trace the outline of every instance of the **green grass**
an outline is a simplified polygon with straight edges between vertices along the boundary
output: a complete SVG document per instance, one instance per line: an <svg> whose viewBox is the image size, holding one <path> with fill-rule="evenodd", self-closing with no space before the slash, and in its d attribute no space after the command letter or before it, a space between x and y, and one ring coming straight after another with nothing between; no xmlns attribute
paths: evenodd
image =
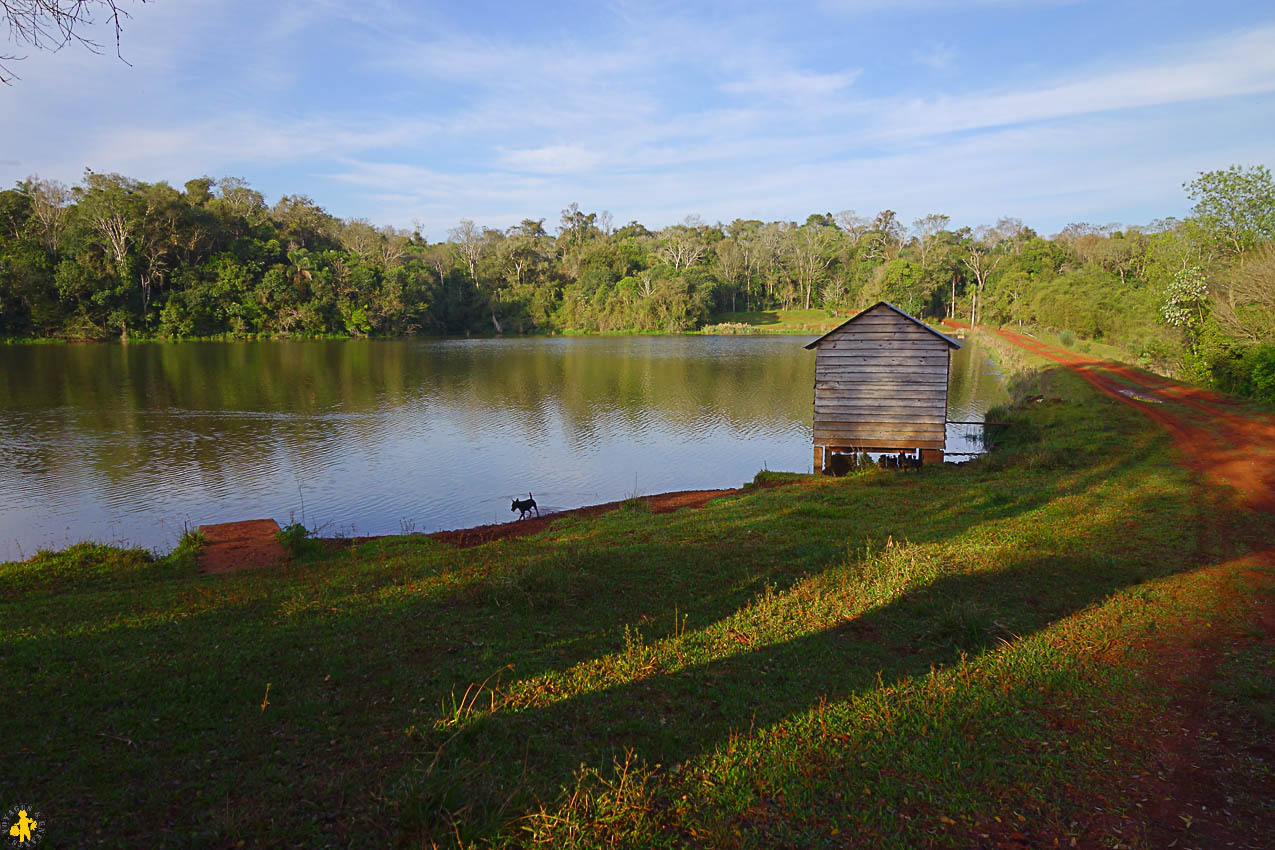
<svg viewBox="0 0 1275 850"><path fill-rule="evenodd" d="M754 332L793 334L811 332L823 333L834 328L852 316L853 312L843 311L843 315L833 316L830 310L822 309L797 310L775 310L743 312L728 312L714 316L709 320L709 324L742 325L752 328Z"/></svg>
<svg viewBox="0 0 1275 850"><path fill-rule="evenodd" d="M1044 343L1097 359L1112 361L1135 366L1140 365L1140 357L1123 346L1081 337L1071 334L1070 342L1066 342L1068 331L1061 331L1035 326L1018 327L1013 325L1006 325L1007 329L1027 334Z"/></svg>
<svg viewBox="0 0 1275 850"><path fill-rule="evenodd" d="M1173 699L1167 687L1140 673L1152 642L1206 634L1243 618L1238 573L1212 568L1270 531L1201 491L1170 454L1168 437L1130 408L1098 395L1066 372L1035 377L1063 402L1015 411L1002 451L962 467L929 467L921 476L875 471L844 479L762 473L757 487L699 510L655 515L636 504L595 519L563 518L541 535L458 550L422 537L385 538L343 551L310 552L279 568L213 576L194 573L193 542L165 559L88 544L0 567L0 644L7 686L0 694L5 799L38 801L55 846L377 846L550 844L557 846L969 846L976 836L1024 833L1033 846L1100 846L1112 840L1091 808L1135 815L1119 783L1155 758L1137 743L1140 726ZM1257 683L1270 658L1236 655L1220 685L1238 708L1263 701ZM1140 846L1136 823L1120 839Z"/></svg>

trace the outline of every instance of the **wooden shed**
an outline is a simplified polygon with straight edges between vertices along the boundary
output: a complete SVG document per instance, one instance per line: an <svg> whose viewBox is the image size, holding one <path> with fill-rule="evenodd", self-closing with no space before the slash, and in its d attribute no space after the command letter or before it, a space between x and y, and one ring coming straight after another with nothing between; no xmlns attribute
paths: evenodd
<svg viewBox="0 0 1275 850"><path fill-rule="evenodd" d="M816 350L813 434L815 472L829 466L833 453L868 452L917 452L916 457L941 461L945 445L947 396L950 351L962 345L885 301L869 307L805 347Z"/></svg>

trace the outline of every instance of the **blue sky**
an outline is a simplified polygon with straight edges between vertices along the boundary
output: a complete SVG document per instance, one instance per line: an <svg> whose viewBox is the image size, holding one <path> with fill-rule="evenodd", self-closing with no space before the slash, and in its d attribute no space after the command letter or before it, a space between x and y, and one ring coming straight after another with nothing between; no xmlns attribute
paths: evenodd
<svg viewBox="0 0 1275 850"><path fill-rule="evenodd" d="M0 185L34 174L74 184L86 167L179 186L194 175L241 176L273 200L286 193L308 194L334 215L422 229L435 241L464 217L495 228L542 216L552 228L568 203L659 228L695 214L708 221L746 218L803 220L810 212L894 209L905 222L934 211L971 226L1012 214L1047 234L1073 221L1141 223L1190 211L1182 184L1200 172L1237 163L1275 165L1275 8L1266 3L1003 0L824 0L810 4L615 2L534 4L199 0L159 0L132 8L120 60L70 48L10 65L23 78L0 92Z"/></svg>

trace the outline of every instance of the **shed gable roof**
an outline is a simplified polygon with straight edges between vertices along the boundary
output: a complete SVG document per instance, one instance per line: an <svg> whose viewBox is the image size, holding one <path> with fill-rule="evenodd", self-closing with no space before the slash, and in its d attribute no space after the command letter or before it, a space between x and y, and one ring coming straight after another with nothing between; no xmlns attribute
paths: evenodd
<svg viewBox="0 0 1275 850"><path fill-rule="evenodd" d="M887 302L882 301L865 309L812 342L803 347L807 349L813 349L826 339L854 322L863 316L881 307L885 307L927 331L940 338L954 348L962 348L961 343L935 330L916 318Z"/></svg>

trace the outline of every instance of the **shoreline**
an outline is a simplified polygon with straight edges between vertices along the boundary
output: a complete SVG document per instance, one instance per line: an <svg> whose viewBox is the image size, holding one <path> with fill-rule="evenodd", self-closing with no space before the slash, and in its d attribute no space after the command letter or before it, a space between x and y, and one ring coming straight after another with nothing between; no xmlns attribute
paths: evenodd
<svg viewBox="0 0 1275 850"><path fill-rule="evenodd" d="M669 513L685 508L700 508L713 500L741 494L760 488L782 486L791 482L782 480L747 484L738 488L674 491L572 508L528 518L441 531L343 537L317 537L311 538L334 552L349 549L371 542L393 538L428 538L460 548L468 548L495 541L528 536L547 530L552 523L563 518L590 518L621 509L627 504L639 502L652 514ZM201 547L196 557L199 572L203 574L224 574L276 565L290 560L279 541L277 523L271 519L238 521L210 526L198 526L201 530L221 527L225 536Z"/></svg>
<svg viewBox="0 0 1275 850"><path fill-rule="evenodd" d="M406 535L397 534L326 538L316 538L336 548L347 548L382 539L402 537L425 537L454 545L458 548L467 548L498 540L527 536L546 530L555 520L571 517L589 518L620 509L635 499L644 503L651 513L668 513L685 508L700 508L715 499L744 493L759 486L777 486L776 483L725 489L674 491L572 508L523 519L516 519L501 523L490 523L470 527L430 532L416 532Z"/></svg>

